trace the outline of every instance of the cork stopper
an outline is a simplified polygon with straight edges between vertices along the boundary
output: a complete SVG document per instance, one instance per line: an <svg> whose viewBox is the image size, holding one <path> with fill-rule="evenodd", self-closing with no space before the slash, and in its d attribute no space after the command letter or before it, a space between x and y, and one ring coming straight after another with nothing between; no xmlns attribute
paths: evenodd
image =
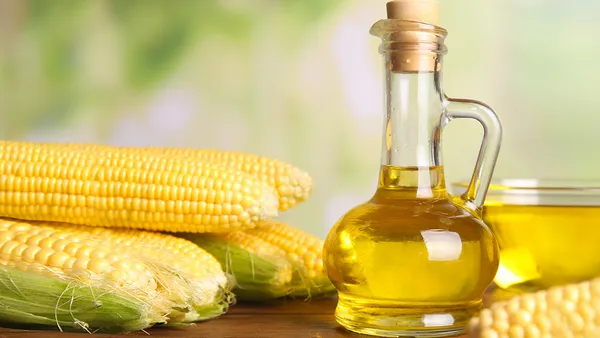
<svg viewBox="0 0 600 338"><path fill-rule="evenodd" d="M432 26L438 26L439 20L439 2L436 0L395 0L387 2L386 6L388 19L407 21L411 21ZM389 66L392 72L431 72L440 70L439 57L435 51L424 48L420 50L408 49L404 49L397 47L389 52ZM435 44L439 42L437 36L429 31L425 31L418 29L405 29L392 33L391 39L397 41L399 46L406 44L414 44L423 46Z"/></svg>
<svg viewBox="0 0 600 338"><path fill-rule="evenodd" d="M393 19L415 21L437 26L439 25L439 2L436 0L395 0L387 2L386 6L388 19Z"/></svg>

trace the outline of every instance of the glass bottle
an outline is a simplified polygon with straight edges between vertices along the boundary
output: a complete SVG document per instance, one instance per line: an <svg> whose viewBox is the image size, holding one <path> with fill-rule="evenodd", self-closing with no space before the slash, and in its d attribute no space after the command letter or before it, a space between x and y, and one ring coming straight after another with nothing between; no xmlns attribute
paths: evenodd
<svg viewBox="0 0 600 338"><path fill-rule="evenodd" d="M327 236L324 249L325 266L329 277L337 289L339 297L335 317L342 326L352 331L379 336L444 337L464 332L469 318L480 310L484 291L491 284L498 267L498 246L491 231L481 220L481 210L500 148L502 131L500 122L494 112L484 104L470 100L447 98L442 87L442 56L447 52L444 42L447 32L442 27L418 21L436 10L435 3L426 0L425 7L415 9L409 1L387 3L388 18L374 24L370 32L383 40L380 49L385 61L385 108L382 159L377 190L369 201L355 207L339 219ZM441 138L443 127L454 118L471 118L480 122L484 130L484 137L469 188L462 196L450 196L446 189L441 158Z"/></svg>

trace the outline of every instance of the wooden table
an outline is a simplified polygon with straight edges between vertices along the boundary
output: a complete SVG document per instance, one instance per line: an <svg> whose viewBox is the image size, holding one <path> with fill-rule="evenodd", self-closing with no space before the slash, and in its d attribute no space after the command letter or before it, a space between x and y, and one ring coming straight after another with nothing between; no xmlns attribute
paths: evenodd
<svg viewBox="0 0 600 338"><path fill-rule="evenodd" d="M335 321L333 314L336 303L335 299L323 299L307 302L288 300L275 302L267 304L238 304L231 308L228 313L219 318L192 326L179 328L157 328L146 330L151 337L202 338L206 337L215 338L314 338L370 337L362 335L351 333L341 328ZM82 333L78 334L44 331L31 331L0 328L0 338L27 338L31 337L42 338L83 337ZM128 336L148 336L143 332L134 332ZM103 337L123 337L123 335L97 335ZM455 338L466 338L466 336L460 336Z"/></svg>

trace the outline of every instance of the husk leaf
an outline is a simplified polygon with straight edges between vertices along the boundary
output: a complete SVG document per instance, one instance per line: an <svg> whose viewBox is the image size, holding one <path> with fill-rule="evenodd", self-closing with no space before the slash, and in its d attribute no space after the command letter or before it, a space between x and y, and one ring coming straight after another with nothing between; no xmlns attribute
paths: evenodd
<svg viewBox="0 0 600 338"><path fill-rule="evenodd" d="M292 291L291 287L292 271L286 258L281 256L265 255L262 256L251 252L243 248L236 244L215 236L209 235L186 235L185 238L193 242L214 256L221 264L226 273L230 274L233 278L235 282L235 287L233 291L237 299L245 301L257 301L278 298L288 295Z"/></svg>
<svg viewBox="0 0 600 338"><path fill-rule="evenodd" d="M0 322L5 325L35 327L68 331L104 332L113 333L134 331L147 328L157 323L165 322L166 318L159 313L153 311L152 305L127 294L80 283L76 280L68 281L40 274L30 271L23 271L7 267L0 267Z"/></svg>

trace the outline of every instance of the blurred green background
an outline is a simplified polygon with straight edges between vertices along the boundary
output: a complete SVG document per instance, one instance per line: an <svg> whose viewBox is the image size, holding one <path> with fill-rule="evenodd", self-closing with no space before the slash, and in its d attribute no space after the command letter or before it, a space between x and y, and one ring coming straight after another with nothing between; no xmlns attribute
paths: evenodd
<svg viewBox="0 0 600 338"><path fill-rule="evenodd" d="M121 145L183 146L239 150L287 160L311 173L316 183L311 200L281 215L283 219L322 237L346 210L370 197L376 185L382 127L382 70L377 38L368 35L369 26L385 16L385 0L227 0L161 1L149 0L43 1L0 0L0 139L96 142ZM552 0L441 0L441 25L449 30L444 86L448 96L476 98L493 106L504 124L505 138L495 177L577 178L597 179L600 162L595 158L599 135L600 118L595 103L600 64L595 60L600 51L600 2L592 0L572 2ZM443 140L447 178L450 182L470 176L479 146L482 129L474 122L455 121L446 128Z"/></svg>

